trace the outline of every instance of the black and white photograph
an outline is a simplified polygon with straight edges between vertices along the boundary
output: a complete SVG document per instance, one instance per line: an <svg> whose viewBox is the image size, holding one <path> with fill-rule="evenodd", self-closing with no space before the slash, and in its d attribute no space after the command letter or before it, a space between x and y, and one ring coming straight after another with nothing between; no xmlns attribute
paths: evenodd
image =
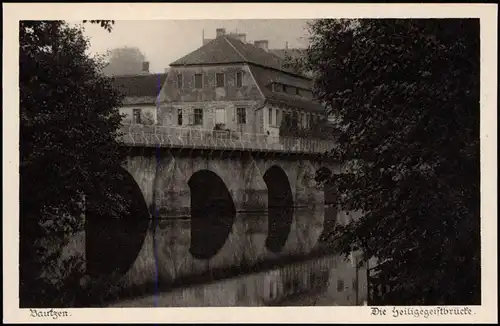
<svg viewBox="0 0 500 326"><path fill-rule="evenodd" d="M8 140L18 163L3 170L19 187L4 186L4 199L19 212L3 219L15 233L15 241L4 245L3 252L10 251L16 281L10 305L31 322L64 322L90 308L99 308L99 315L136 308L265 307L277 309L276 318L300 307L329 307L328 322L381 318L389 323L402 321L474 320L474 315L485 314L481 320L495 320L483 307L496 308L497 268L484 260L496 261L496 195L485 211L484 188L496 193L496 86L489 86L489 102L484 102L484 55L493 60L490 71L496 84L496 37L493 48L484 46L482 35L487 27L478 15L455 17L346 17L312 16L280 17L277 2L275 19L258 11L259 4L253 4L255 19L233 10L226 18L153 17L154 10L168 10L168 4L154 4L148 15L117 19L117 13L53 15L46 19L16 19L16 84L18 109L3 105L15 115L9 127L4 123L4 149ZM495 169L485 176L485 152L493 157L488 166ZM356 308L341 318L335 316L335 309ZM497 5L488 7L496 21ZM214 11L225 4L205 4ZM183 4L184 11L202 4ZM12 138L6 139L6 127L12 128ZM94 4L80 5L91 13ZM486 144L483 129L490 128ZM248 321L243 315L232 321ZM194 318L195 310L184 312ZM149 313L142 309L145 322ZM167 308L163 320L169 320Z"/></svg>

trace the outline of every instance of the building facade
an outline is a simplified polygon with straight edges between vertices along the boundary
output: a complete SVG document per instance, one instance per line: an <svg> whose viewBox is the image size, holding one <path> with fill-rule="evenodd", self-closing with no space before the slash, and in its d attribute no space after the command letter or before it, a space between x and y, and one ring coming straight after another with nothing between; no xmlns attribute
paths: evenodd
<svg viewBox="0 0 500 326"><path fill-rule="evenodd" d="M124 115L123 124L129 124L152 125L157 123L157 106L156 102L158 94L166 78L167 73L159 74L149 74L149 62L143 63L143 70L141 74L135 75L126 75L113 77L113 84L124 96L122 103L123 105L120 109L120 113Z"/></svg>
<svg viewBox="0 0 500 326"><path fill-rule="evenodd" d="M263 40L247 43L245 34L226 34L223 28L216 30L217 38L203 41L204 45L171 64L168 75L159 94L158 124L186 129L225 130L235 135L248 133L278 136L280 127L284 123L300 128L307 128L316 120L321 119L324 115L323 107L313 100L311 79L283 67L285 60L268 49L268 41Z"/></svg>

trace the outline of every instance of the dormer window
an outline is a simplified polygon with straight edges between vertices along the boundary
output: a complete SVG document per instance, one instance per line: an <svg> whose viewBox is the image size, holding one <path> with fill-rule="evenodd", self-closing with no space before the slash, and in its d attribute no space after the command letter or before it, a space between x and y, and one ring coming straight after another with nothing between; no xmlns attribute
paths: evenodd
<svg viewBox="0 0 500 326"><path fill-rule="evenodd" d="M283 83L282 88L283 92L286 93L287 93L287 85L284 85Z"/></svg>
<svg viewBox="0 0 500 326"><path fill-rule="evenodd" d="M236 72L236 86L237 88L241 88L242 86L242 72Z"/></svg>

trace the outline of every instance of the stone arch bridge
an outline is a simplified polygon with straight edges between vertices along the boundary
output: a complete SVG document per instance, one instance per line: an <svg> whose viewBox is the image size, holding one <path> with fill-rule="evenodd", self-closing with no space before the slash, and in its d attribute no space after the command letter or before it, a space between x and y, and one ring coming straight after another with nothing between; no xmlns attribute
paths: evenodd
<svg viewBox="0 0 500 326"><path fill-rule="evenodd" d="M256 265L286 257L307 255L321 247L321 236L331 228L337 219L334 191L318 185L314 178L318 171L325 173L340 173L340 165L325 156L325 151L333 147L330 142L287 138L273 139L266 135L233 135L208 131L150 127L123 127L124 141L129 150L126 163L122 170L123 182L117 186L120 191L131 199L132 206L128 215L119 220L113 220L87 212L86 245L87 269L89 274L100 277L109 276L123 288L171 284L194 275L209 274L213 271Z"/></svg>

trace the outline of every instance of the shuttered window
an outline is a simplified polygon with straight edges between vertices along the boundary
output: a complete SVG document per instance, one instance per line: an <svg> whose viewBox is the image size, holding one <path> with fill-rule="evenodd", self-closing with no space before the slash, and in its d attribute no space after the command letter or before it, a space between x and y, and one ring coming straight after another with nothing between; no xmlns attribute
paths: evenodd
<svg viewBox="0 0 500 326"><path fill-rule="evenodd" d="M225 75L222 73L217 73L216 76L216 87L224 87L225 83Z"/></svg>
<svg viewBox="0 0 500 326"><path fill-rule="evenodd" d="M196 89L200 89L203 88L203 75L201 74L195 74L194 77L194 81L195 87Z"/></svg>

